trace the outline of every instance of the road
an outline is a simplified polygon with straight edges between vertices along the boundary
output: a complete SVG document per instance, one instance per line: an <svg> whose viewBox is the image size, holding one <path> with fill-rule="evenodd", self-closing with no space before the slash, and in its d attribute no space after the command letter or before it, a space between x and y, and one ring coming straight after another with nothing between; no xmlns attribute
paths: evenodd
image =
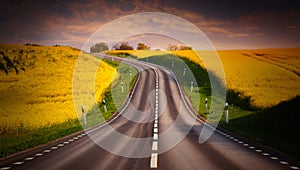
<svg viewBox="0 0 300 170"><path fill-rule="evenodd" d="M178 84L174 75L164 68L138 61L134 61L114 57L114 59L135 66L139 72L137 82L129 95L129 97L123 108L119 110L111 120L94 128L84 132L78 133L36 149L34 149L1 162L0 166L3 169L154 169L206 169L295 169L299 168L283 158L277 156L229 134L216 130L210 138L205 143L199 143L199 132L203 127L204 123L195 116L189 102ZM110 55L105 57L111 59Z"/></svg>

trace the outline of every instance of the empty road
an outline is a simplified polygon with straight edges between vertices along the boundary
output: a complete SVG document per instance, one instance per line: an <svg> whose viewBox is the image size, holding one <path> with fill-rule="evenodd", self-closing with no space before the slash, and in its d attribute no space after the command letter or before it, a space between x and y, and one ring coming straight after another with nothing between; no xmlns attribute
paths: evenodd
<svg viewBox="0 0 300 170"><path fill-rule="evenodd" d="M218 130L204 143L199 143L199 133L204 124L196 116L181 88L178 84L173 73L161 67L134 60L112 57L116 60L130 64L139 71L136 83L123 107L107 122L84 132L78 133L47 145L30 151L0 162L2 169L70 169L74 170L79 169L149 169L160 169L169 170L183 169L187 170L192 169L262 169L266 170L283 169L297 169L297 166L279 157L254 146L249 143ZM111 59L111 56L104 57Z"/></svg>

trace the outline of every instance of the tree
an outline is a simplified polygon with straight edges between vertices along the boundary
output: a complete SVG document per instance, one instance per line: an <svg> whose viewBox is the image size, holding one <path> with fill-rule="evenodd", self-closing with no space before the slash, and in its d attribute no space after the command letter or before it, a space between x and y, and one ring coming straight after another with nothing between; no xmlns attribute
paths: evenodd
<svg viewBox="0 0 300 170"><path fill-rule="evenodd" d="M137 50L149 50L150 48L151 47L143 43L138 43Z"/></svg>
<svg viewBox="0 0 300 170"><path fill-rule="evenodd" d="M178 46L176 45L174 45L170 44L167 48L168 51L174 51L178 50Z"/></svg>
<svg viewBox="0 0 300 170"><path fill-rule="evenodd" d="M179 48L179 50L192 50L192 47L188 46L181 45Z"/></svg>
<svg viewBox="0 0 300 170"><path fill-rule="evenodd" d="M107 44L103 42L98 42L100 43L97 43L91 47L90 48L90 52L92 52L96 53L101 52L107 50L108 50L108 48Z"/></svg>
<svg viewBox="0 0 300 170"><path fill-rule="evenodd" d="M24 71L25 71L25 66L26 66L25 62L22 58L22 55L23 51L20 51L20 55L17 56L12 59L7 56L2 50L0 53L0 71L1 71L7 74L13 70L14 70L16 74L18 74L20 69Z"/></svg>
<svg viewBox="0 0 300 170"><path fill-rule="evenodd" d="M133 50L133 47L128 44L130 43L126 42L122 42L121 44L115 44L113 47L113 49L118 50Z"/></svg>
<svg viewBox="0 0 300 170"><path fill-rule="evenodd" d="M183 45L179 46L170 44L167 48L168 51L172 51L183 50L192 50L192 47Z"/></svg>

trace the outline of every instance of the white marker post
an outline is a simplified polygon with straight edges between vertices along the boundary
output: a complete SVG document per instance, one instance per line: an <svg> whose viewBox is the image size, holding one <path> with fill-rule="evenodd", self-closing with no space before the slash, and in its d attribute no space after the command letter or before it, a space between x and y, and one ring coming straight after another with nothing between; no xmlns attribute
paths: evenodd
<svg viewBox="0 0 300 170"><path fill-rule="evenodd" d="M186 73L186 68L184 68L183 75L184 77Z"/></svg>
<svg viewBox="0 0 300 170"><path fill-rule="evenodd" d="M208 114L208 99L206 97L205 101L205 105L206 111Z"/></svg>
<svg viewBox="0 0 300 170"><path fill-rule="evenodd" d="M192 94L193 91L193 82L192 80L190 90Z"/></svg>
<svg viewBox="0 0 300 170"><path fill-rule="evenodd" d="M84 109L84 107L83 103L81 107L82 111L82 118L84 122L84 124L87 124L87 122Z"/></svg>
<svg viewBox="0 0 300 170"><path fill-rule="evenodd" d="M130 73L130 77L132 77L132 72L131 67L129 71Z"/></svg>
<svg viewBox="0 0 300 170"><path fill-rule="evenodd" d="M226 124L230 123L229 122L228 117L228 105L227 101L225 105L226 119Z"/></svg>
<svg viewBox="0 0 300 170"><path fill-rule="evenodd" d="M121 82L121 92L124 93L124 88L123 84L125 83Z"/></svg>
<svg viewBox="0 0 300 170"><path fill-rule="evenodd" d="M104 112L107 112L107 109L105 100L103 98L102 102L104 110Z"/></svg>
<svg viewBox="0 0 300 170"><path fill-rule="evenodd" d="M172 65L173 68L174 66L174 62L173 60L171 65Z"/></svg>

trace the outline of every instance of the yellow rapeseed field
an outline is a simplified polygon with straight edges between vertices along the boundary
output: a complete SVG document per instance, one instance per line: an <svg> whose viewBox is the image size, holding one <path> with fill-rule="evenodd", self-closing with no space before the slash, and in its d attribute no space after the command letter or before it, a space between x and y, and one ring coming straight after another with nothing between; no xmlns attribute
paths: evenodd
<svg viewBox="0 0 300 170"><path fill-rule="evenodd" d="M76 61L80 51L70 47L56 46L58 47L36 46L8 45L0 45L0 51L2 51L11 58L17 55L21 55L25 59L27 63L32 63L32 65L27 67L25 72L21 71L17 75L14 72L7 74L0 72L0 128L15 128L24 127L33 128L45 126L63 122L67 120L77 118L74 108L72 93L72 84L73 72ZM95 100L100 101L104 90L109 87L110 84L115 73L115 69L104 62L100 62L95 81L89 84L95 84L95 87L87 87L95 89ZM83 58L87 61L93 63L99 63L100 60L86 54ZM83 76L95 76L96 73L90 73L88 66L83 73L88 74ZM100 81L102 85L98 85Z"/></svg>
<svg viewBox="0 0 300 170"><path fill-rule="evenodd" d="M275 105L282 101L288 100L300 94L300 48L286 48L281 49L271 49L249 50L229 50L217 51L225 72L227 89L232 89L241 92L247 96L251 96L252 100L252 105L254 106L263 108ZM189 59L203 67L205 66L197 54L203 59L209 60L210 57L216 56L214 51L193 51L189 50L175 51L138 51L134 50L132 51L121 51L124 53L128 53L140 57L147 57L150 55L159 55L169 53L185 58ZM116 53L120 51L112 51L109 53Z"/></svg>
<svg viewBox="0 0 300 170"><path fill-rule="evenodd" d="M222 63L225 72L227 89L232 89L241 92L247 96L251 96L252 100L252 105L263 108L275 105L282 101L288 100L300 94L300 48L294 48L290 49L272 49L250 50L231 50L217 51ZM174 54L187 58L201 65L203 64L192 51L175 51ZM214 56L212 51L196 51L200 56L207 59L211 56Z"/></svg>

